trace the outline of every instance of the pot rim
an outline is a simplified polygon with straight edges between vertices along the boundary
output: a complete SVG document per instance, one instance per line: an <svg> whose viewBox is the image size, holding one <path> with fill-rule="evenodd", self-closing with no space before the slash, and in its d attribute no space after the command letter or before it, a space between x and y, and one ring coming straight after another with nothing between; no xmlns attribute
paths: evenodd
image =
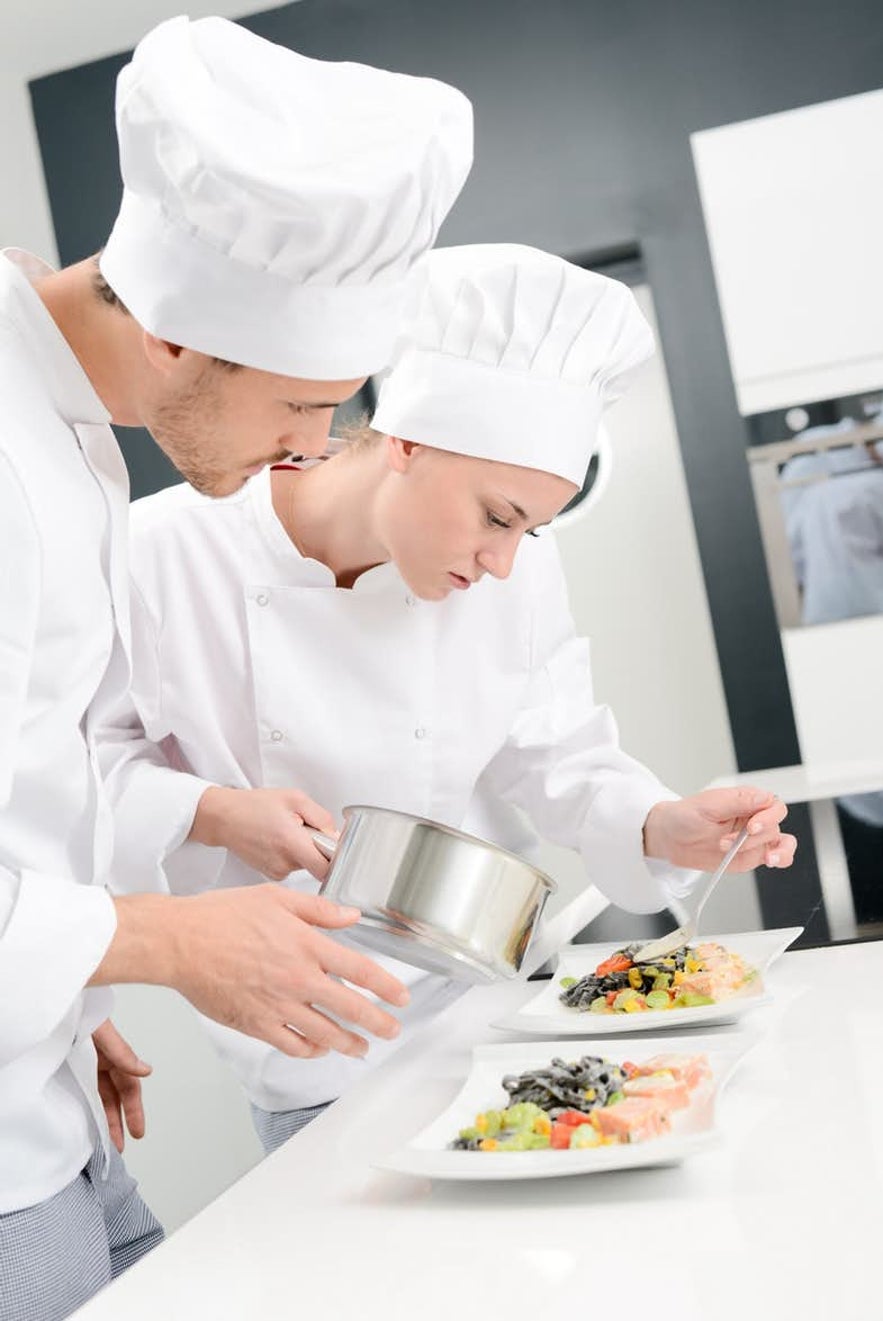
<svg viewBox="0 0 883 1321"><path fill-rule="evenodd" d="M346 821L352 812L369 811L425 826L458 839L469 844L477 844L530 870L537 881L546 886L549 894L557 893L558 886L556 881L528 860L490 841L434 820L403 811L370 804L361 803L344 806L342 812Z"/></svg>

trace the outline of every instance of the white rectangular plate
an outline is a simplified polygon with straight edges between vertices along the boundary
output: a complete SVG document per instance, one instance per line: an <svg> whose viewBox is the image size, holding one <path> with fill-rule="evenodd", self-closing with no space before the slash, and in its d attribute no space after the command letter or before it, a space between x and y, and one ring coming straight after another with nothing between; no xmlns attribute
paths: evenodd
<svg viewBox="0 0 883 1321"><path fill-rule="evenodd" d="M473 1049L472 1067L459 1094L438 1118L399 1149L375 1163L376 1167L441 1180L491 1181L565 1176L680 1163L687 1157L717 1143L721 1137L715 1123L716 1102L733 1068L757 1039L740 1034L643 1039L628 1038L597 1041L549 1041L478 1046ZM673 1114L671 1134L641 1142L581 1150L544 1150L520 1152L473 1152L448 1149L460 1130L474 1123L476 1113L505 1104L507 1096L500 1082L504 1075L547 1065L555 1057L573 1059L586 1055L600 1055L619 1063L628 1060L638 1063L662 1051L707 1055L713 1078L697 1091L690 1106Z"/></svg>
<svg viewBox="0 0 883 1321"><path fill-rule="evenodd" d="M769 967L803 931L802 927L698 937L702 941L714 941L740 956L760 973L760 980L743 993L715 1004L675 1010L648 1010L638 1013L601 1015L569 1008L560 1002L561 978L569 976L580 978L593 971L598 964L626 942L566 946L559 953L559 966L552 979L530 1000L516 1012L492 1024L495 1028L540 1035L585 1037L660 1030L670 1032L685 1027L710 1026L734 1021L758 1006L770 1002L771 996L762 984Z"/></svg>

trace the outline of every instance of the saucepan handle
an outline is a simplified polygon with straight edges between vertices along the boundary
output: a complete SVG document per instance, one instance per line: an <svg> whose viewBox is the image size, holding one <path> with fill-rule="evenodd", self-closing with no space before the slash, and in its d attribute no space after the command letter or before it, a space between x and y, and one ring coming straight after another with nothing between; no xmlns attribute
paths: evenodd
<svg viewBox="0 0 883 1321"><path fill-rule="evenodd" d="M312 838L319 851L328 861L332 861L336 853L337 847L337 839L318 831L310 831Z"/></svg>

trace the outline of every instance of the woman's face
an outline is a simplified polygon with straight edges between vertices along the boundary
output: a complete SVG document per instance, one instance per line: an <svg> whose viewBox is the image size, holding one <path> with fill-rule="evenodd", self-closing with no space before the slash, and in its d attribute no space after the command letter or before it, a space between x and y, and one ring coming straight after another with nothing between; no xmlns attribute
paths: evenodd
<svg viewBox="0 0 883 1321"><path fill-rule="evenodd" d="M461 455L386 437L388 471L376 504L377 534L413 593L424 600L442 600L454 591L466 589L486 574L502 579L508 578L519 543L525 534L549 522L576 495L578 487L561 477L532 469Z"/></svg>

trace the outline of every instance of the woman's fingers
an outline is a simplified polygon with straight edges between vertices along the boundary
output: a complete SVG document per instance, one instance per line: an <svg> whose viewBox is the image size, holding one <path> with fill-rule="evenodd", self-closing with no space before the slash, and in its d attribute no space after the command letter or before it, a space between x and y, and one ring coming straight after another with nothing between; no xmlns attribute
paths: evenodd
<svg viewBox="0 0 883 1321"><path fill-rule="evenodd" d="M761 866L787 868L793 860L797 846L797 838L789 834L782 834L778 831L760 841L746 841L726 870L732 873L742 873L753 870ZM730 836L730 846L736 837Z"/></svg>

